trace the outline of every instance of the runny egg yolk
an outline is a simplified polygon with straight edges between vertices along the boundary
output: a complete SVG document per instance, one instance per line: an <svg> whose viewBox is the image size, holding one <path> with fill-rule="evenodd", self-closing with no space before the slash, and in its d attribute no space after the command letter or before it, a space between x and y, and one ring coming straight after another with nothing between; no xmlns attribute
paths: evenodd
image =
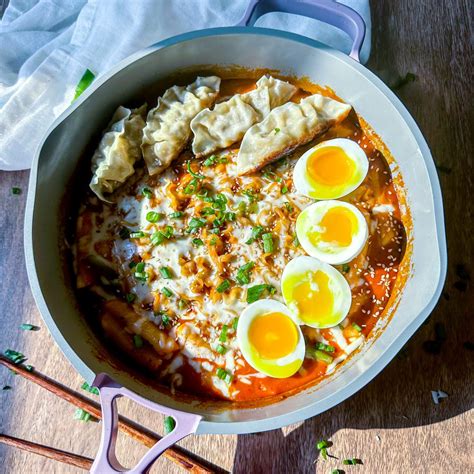
<svg viewBox="0 0 474 474"><path fill-rule="evenodd" d="M310 232L308 236L311 242L316 246L320 240L330 243L335 243L342 247L348 247L352 242L352 238L357 232L357 218L347 208L341 207L333 207L326 212L319 223L319 227L323 229L322 231L314 232Z"/></svg>
<svg viewBox="0 0 474 474"><path fill-rule="evenodd" d="M298 333L295 323L285 314L278 312L269 312L255 317L250 324L248 334L249 342L259 354L262 359L277 359L287 356L295 350L298 342Z"/></svg>
<svg viewBox="0 0 474 474"><path fill-rule="evenodd" d="M333 312L334 298L329 286L329 276L325 273L321 271L317 271L309 274L307 278L295 286L293 290L292 300L296 303L301 320L305 322L319 322L324 323L326 319L331 317Z"/></svg>
<svg viewBox="0 0 474 474"><path fill-rule="evenodd" d="M307 171L310 177L315 181L324 185L333 186L337 186L345 184L351 181L355 171L355 164L342 148L333 146L317 148L310 156L307 161Z"/></svg>

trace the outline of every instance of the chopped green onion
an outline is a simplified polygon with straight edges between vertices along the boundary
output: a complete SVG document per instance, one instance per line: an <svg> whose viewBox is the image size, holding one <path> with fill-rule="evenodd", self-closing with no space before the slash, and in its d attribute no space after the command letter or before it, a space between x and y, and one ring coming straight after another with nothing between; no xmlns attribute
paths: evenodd
<svg viewBox="0 0 474 474"><path fill-rule="evenodd" d="M75 409L74 418L75 420L79 420L85 422L91 421L90 420L92 416L91 414L80 408Z"/></svg>
<svg viewBox="0 0 474 474"><path fill-rule="evenodd" d="M275 135L276 134L280 132L280 128L275 128L274 131Z"/></svg>
<svg viewBox="0 0 474 474"><path fill-rule="evenodd" d="M7 349L4 353L4 355L14 363L16 364L20 364L24 362L27 359L25 355L20 352L14 351L16 350Z"/></svg>
<svg viewBox="0 0 474 474"><path fill-rule="evenodd" d="M137 280L143 281L147 281L148 279L148 274L145 272L135 272L134 275Z"/></svg>
<svg viewBox="0 0 474 474"><path fill-rule="evenodd" d="M172 226L168 225L167 225L162 232L165 237L165 238L169 239L173 236L174 230Z"/></svg>
<svg viewBox="0 0 474 474"><path fill-rule="evenodd" d="M74 102L90 85L93 81L95 77L94 73L88 69L87 68L76 87L75 92L75 94L72 102Z"/></svg>
<svg viewBox="0 0 474 474"><path fill-rule="evenodd" d="M160 244L164 242L166 239L162 232L158 231L152 234L150 240L151 244L155 246Z"/></svg>
<svg viewBox="0 0 474 474"><path fill-rule="evenodd" d="M227 349L223 346L219 344L216 348L216 351L220 354L222 355L226 353Z"/></svg>
<svg viewBox="0 0 474 474"><path fill-rule="evenodd" d="M176 423L173 417L169 416L165 416L164 421L164 431L165 435L168 435L169 434L175 429Z"/></svg>
<svg viewBox="0 0 474 474"><path fill-rule="evenodd" d="M142 195L150 199L153 195L152 191L148 188L144 187L142 191Z"/></svg>
<svg viewBox="0 0 474 474"><path fill-rule="evenodd" d="M238 319L237 317L233 319L232 323L232 327L234 331L237 330L238 323Z"/></svg>
<svg viewBox="0 0 474 474"><path fill-rule="evenodd" d="M359 325L354 322L352 324L353 328L359 332L363 331L362 330L362 329Z"/></svg>
<svg viewBox="0 0 474 474"><path fill-rule="evenodd" d="M271 233L267 233L262 235L263 244L263 248L265 253L272 253L274 250L274 245L272 235Z"/></svg>
<svg viewBox="0 0 474 474"><path fill-rule="evenodd" d="M329 352L333 352L335 351L335 347L330 345L327 345L323 343L320 343L318 342L315 347L318 350Z"/></svg>
<svg viewBox="0 0 474 474"><path fill-rule="evenodd" d="M187 163L187 169L188 171L194 178L199 179L203 179L206 177L204 176L194 172L191 167L191 163L189 160Z"/></svg>
<svg viewBox="0 0 474 474"><path fill-rule="evenodd" d="M87 391L96 395L99 395L99 391L98 388L90 386L87 382L84 382L81 387L83 390Z"/></svg>
<svg viewBox="0 0 474 474"><path fill-rule="evenodd" d="M163 287L161 291L162 291L163 294L169 298L170 296L171 298L173 294L171 290L170 291L167 287Z"/></svg>
<svg viewBox="0 0 474 474"><path fill-rule="evenodd" d="M344 465L354 465L363 464L362 460L357 458L353 458L349 459L344 459L343 462Z"/></svg>
<svg viewBox="0 0 474 474"><path fill-rule="evenodd" d="M249 203L248 210L249 214L253 214L258 212L258 203L256 202L251 202L253 203Z"/></svg>
<svg viewBox="0 0 474 474"><path fill-rule="evenodd" d="M196 246L197 247L204 245L204 241L203 243L202 239L198 238L194 238L193 240L192 238L192 244Z"/></svg>
<svg viewBox="0 0 474 474"><path fill-rule="evenodd" d="M12 187L12 189L11 190L13 195L20 195L22 191L21 188L17 187Z"/></svg>
<svg viewBox="0 0 474 474"><path fill-rule="evenodd" d="M200 214L203 216L209 215L213 215L215 214L215 210L211 207L207 207L202 209L201 208Z"/></svg>
<svg viewBox="0 0 474 474"><path fill-rule="evenodd" d="M232 380L233 376L228 372L224 369L220 368L218 368L216 372L217 376L222 380L228 384L230 384Z"/></svg>
<svg viewBox="0 0 474 474"><path fill-rule="evenodd" d="M294 236L293 243L295 247L299 247L299 244L300 246L299 240L296 234Z"/></svg>
<svg viewBox="0 0 474 474"><path fill-rule="evenodd" d="M293 206L288 202L286 202L284 203L286 208L288 212L292 213L294 209Z"/></svg>
<svg viewBox="0 0 474 474"><path fill-rule="evenodd" d="M255 264L254 262L249 262L239 268L237 274L236 279L240 285L251 283L250 282L250 277L249 273L253 268Z"/></svg>
<svg viewBox="0 0 474 474"><path fill-rule="evenodd" d="M213 236L210 241L210 245L213 246L217 244L217 240L215 236Z"/></svg>
<svg viewBox="0 0 474 474"><path fill-rule="evenodd" d="M343 264L342 267L342 272L344 273L348 273L350 270L350 266L347 264Z"/></svg>
<svg viewBox="0 0 474 474"><path fill-rule="evenodd" d="M140 231L136 232L131 232L129 238L132 239L137 239L145 237L146 235L143 231Z"/></svg>
<svg viewBox="0 0 474 474"><path fill-rule="evenodd" d="M178 304L178 309L183 310L188 307L188 302L186 300L182 299L180 299L177 304Z"/></svg>
<svg viewBox="0 0 474 474"><path fill-rule="evenodd" d="M322 456L324 460L327 460L328 456L327 448L323 448L319 451L321 452L321 456Z"/></svg>
<svg viewBox="0 0 474 474"><path fill-rule="evenodd" d="M264 231L264 228L261 226L255 226L257 227L253 227L251 233L251 237L244 243L249 244L250 244L254 242Z"/></svg>
<svg viewBox="0 0 474 474"><path fill-rule="evenodd" d="M125 227L121 227L119 231L119 235L122 240L128 239L130 236L130 230Z"/></svg>
<svg viewBox="0 0 474 474"><path fill-rule="evenodd" d="M145 264L144 262L141 262L137 263L135 268L137 272L143 272L145 268Z"/></svg>
<svg viewBox="0 0 474 474"><path fill-rule="evenodd" d="M137 262L133 260L130 263L129 261L128 267L131 269L133 269L135 266L136 268Z"/></svg>
<svg viewBox="0 0 474 474"><path fill-rule="evenodd" d="M253 203L257 198L254 191L250 189L246 190L243 190L242 193L244 195L248 198L250 203Z"/></svg>
<svg viewBox="0 0 474 474"><path fill-rule="evenodd" d="M284 194L288 193L289 190L287 186L286 185L283 185L282 189L281 187L281 193Z"/></svg>
<svg viewBox="0 0 474 474"><path fill-rule="evenodd" d="M20 325L20 329L28 331L38 331L40 328L37 326L28 323L24 323Z"/></svg>
<svg viewBox="0 0 474 474"><path fill-rule="evenodd" d="M316 448L319 450L330 447L330 445L327 440L322 440L317 443Z"/></svg>
<svg viewBox="0 0 474 474"><path fill-rule="evenodd" d="M163 218L163 214L153 211L149 211L146 215L146 220L151 223L155 223L159 221L159 220Z"/></svg>
<svg viewBox="0 0 474 474"><path fill-rule="evenodd" d="M167 267L162 267L161 269L160 267L160 272L163 278L168 279L172 279L172 275L170 269Z"/></svg>
<svg viewBox="0 0 474 474"><path fill-rule="evenodd" d="M193 178L186 186L184 189L184 193L189 195L195 193L197 189L199 181L197 178Z"/></svg>
<svg viewBox="0 0 474 474"><path fill-rule="evenodd" d="M162 313L161 315L161 319L164 326L168 325L170 322L170 318L166 313Z"/></svg>
<svg viewBox="0 0 474 474"><path fill-rule="evenodd" d="M127 303L131 303L136 299L136 295L132 293L127 293L125 296L125 298L127 302Z"/></svg>
<svg viewBox="0 0 474 474"><path fill-rule="evenodd" d="M205 226L207 220L193 217L189 222L188 225L186 232L189 233L193 232L200 228Z"/></svg>
<svg viewBox="0 0 474 474"><path fill-rule="evenodd" d="M204 166L210 166L216 163L217 159L216 155L212 155L206 159L203 163Z"/></svg>
<svg viewBox="0 0 474 474"><path fill-rule="evenodd" d="M224 194L220 193L213 198L212 206L216 209L224 210L228 201L226 196Z"/></svg>
<svg viewBox="0 0 474 474"><path fill-rule="evenodd" d="M320 361L323 362L328 365L332 363L333 361L333 357L330 356L326 353L320 350L316 350L318 349L314 350L314 355L315 359Z"/></svg>
<svg viewBox="0 0 474 474"><path fill-rule="evenodd" d="M242 216L246 214L247 210L247 205L245 201L240 201L237 207L238 209L238 214Z"/></svg>
<svg viewBox="0 0 474 474"><path fill-rule="evenodd" d="M222 327L221 333L219 339L220 342L225 342L227 341L227 337L228 327L225 323Z"/></svg>
<svg viewBox="0 0 474 474"><path fill-rule="evenodd" d="M133 341L135 348L139 348L143 347L143 340L141 336L137 334L136 333L133 337Z"/></svg>
<svg viewBox="0 0 474 474"><path fill-rule="evenodd" d="M275 291L276 291L274 287L268 284L259 284L261 285L256 285L247 289L247 296L246 300L249 304L254 302L262 298L264 292L267 292L274 295Z"/></svg>
<svg viewBox="0 0 474 474"><path fill-rule="evenodd" d="M231 284L229 280L225 279L225 280L221 282L217 288L216 287L217 292L222 293L226 291L230 288Z"/></svg>
<svg viewBox="0 0 474 474"><path fill-rule="evenodd" d="M184 214L184 213L180 211L175 211L177 212L174 212L170 214L169 215L170 218L174 218L173 219L182 217Z"/></svg>

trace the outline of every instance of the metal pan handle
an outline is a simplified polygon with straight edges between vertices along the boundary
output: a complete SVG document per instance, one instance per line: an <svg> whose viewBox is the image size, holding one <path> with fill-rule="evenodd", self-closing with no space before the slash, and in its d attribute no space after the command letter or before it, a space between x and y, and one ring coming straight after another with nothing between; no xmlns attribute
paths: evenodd
<svg viewBox="0 0 474 474"><path fill-rule="evenodd" d="M334 26L345 32L352 39L352 47L349 56L360 63L360 53L365 35L366 31L366 26L364 21L358 12L347 6L332 0L250 0L249 4L242 18L236 26L253 26L257 19L263 15L270 12L282 12L301 15L318 20Z"/></svg>
<svg viewBox="0 0 474 474"><path fill-rule="evenodd" d="M94 379L93 386L99 388L102 413L102 431L99 449L90 472L94 474L108 474L117 473L138 474L147 473L156 459L168 448L183 438L195 432L202 417L198 415L191 414L171 409L148 400L121 386L103 372ZM141 405L154 411L173 417L176 423L174 430L169 434L160 439L142 458L133 469L128 470L121 465L116 457L115 448L118 432L118 414L116 399L125 396Z"/></svg>

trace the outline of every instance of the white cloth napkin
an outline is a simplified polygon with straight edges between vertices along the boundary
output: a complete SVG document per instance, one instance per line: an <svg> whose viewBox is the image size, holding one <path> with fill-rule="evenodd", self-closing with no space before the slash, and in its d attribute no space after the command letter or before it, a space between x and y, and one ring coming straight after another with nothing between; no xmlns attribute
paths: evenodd
<svg viewBox="0 0 474 474"><path fill-rule="evenodd" d="M213 27L234 25L244 13L249 0L11 0L0 23L0 170L16 170L29 168L33 157L45 133L56 117L70 105L77 85L87 68L98 76L122 59L140 49L172 36L193 30ZM258 19L256 26L292 31L318 40L346 52L350 51L350 39L339 30L315 20L278 13L271 13ZM367 34L362 53L362 60L367 61L370 51L370 9L368 0L339 0L359 11L367 23Z"/></svg>

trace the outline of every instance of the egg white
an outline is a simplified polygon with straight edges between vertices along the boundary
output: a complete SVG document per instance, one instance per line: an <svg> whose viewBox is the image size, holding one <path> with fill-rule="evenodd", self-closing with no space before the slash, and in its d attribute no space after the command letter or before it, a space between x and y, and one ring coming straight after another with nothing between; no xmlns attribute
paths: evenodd
<svg viewBox="0 0 474 474"><path fill-rule="evenodd" d="M322 329L336 326L344 320L350 309L352 301L352 296L350 287L348 283L341 273L332 266L313 257L305 256L299 256L290 261L286 266L282 274L281 283L282 293L286 304L300 324ZM332 310L332 314L334 318L330 323L325 324L315 321L304 321L300 316L297 303L292 297L292 289L291 280L301 282L307 279L307 275L311 273L315 273L322 270L329 278L329 288L333 296L334 304Z"/></svg>
<svg viewBox="0 0 474 474"><path fill-rule="evenodd" d="M241 314L238 324L237 331L237 339L241 353L248 363L256 370L271 377L278 378L285 378L290 376L297 372L303 362L305 354L305 344L303 335L297 321L294 316L288 308L280 302L270 299L263 299L250 304ZM266 360L262 359L250 343L248 336L250 325L255 317L265 314L274 312L283 313L289 317L295 324L298 335L298 339L297 344L293 352L281 358L270 360ZM290 366L291 363L291 367L285 368L285 366Z"/></svg>
<svg viewBox="0 0 474 474"><path fill-rule="evenodd" d="M320 200L327 199L337 199L350 193L360 186L367 174L369 166L368 158L362 148L355 142L351 140L343 138L338 138L322 142L305 152L296 163L293 173L293 180L297 192L311 198ZM316 150L325 147L336 147L342 149L355 165L355 174L350 181L342 185L332 186L319 184L314 182L307 173L307 162L309 158Z"/></svg>
<svg viewBox="0 0 474 474"><path fill-rule="evenodd" d="M299 241L306 253L327 263L334 265L346 263L350 261L360 253L364 247L368 237L368 228L367 223L362 213L353 205L342 201L332 200L315 202L306 208L299 214L296 224L296 233ZM348 210L355 218L357 222L357 231L353 234L351 243L347 246L341 246L334 242L326 242L320 241L316 245L310 240L309 235L314 232L323 231L320 225L321 220L329 210L338 207L342 207Z"/></svg>

